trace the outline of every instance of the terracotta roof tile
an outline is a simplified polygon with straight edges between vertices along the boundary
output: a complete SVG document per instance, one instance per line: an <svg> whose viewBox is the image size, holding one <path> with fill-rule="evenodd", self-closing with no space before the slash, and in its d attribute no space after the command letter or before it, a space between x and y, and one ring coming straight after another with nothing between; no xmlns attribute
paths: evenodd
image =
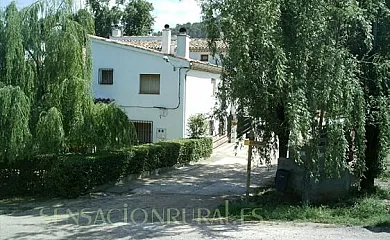
<svg viewBox="0 0 390 240"><path fill-rule="evenodd" d="M162 47L161 35L156 37L124 37L116 39L117 38L112 38L118 41L130 43L130 44L140 46L147 48L156 50L161 51ZM196 38L192 38L191 40L190 38L190 51L193 52L207 52L209 51L209 47L207 39ZM220 51L221 50L225 49L225 46L222 41L217 41L217 47ZM176 39L171 40L171 45L175 47L175 50L177 45Z"/></svg>
<svg viewBox="0 0 390 240"><path fill-rule="evenodd" d="M127 46L142 50L153 53L158 54L165 56L167 54L165 54L158 50L146 47L132 43L129 41L123 41L111 39L104 38L92 35L89 35L90 38L96 40L118 45ZM217 73L220 73L222 69L221 66L219 66L212 64L192 59L189 59L171 54L170 56L175 58L184 60L189 62L192 63L200 68L200 70Z"/></svg>

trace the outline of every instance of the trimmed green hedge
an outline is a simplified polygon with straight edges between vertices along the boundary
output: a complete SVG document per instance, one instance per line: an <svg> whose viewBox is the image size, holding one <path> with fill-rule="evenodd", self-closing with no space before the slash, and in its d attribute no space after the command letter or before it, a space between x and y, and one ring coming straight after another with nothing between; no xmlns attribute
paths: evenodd
<svg viewBox="0 0 390 240"><path fill-rule="evenodd" d="M44 187L48 172L52 169L52 167L58 160L58 156L54 155L43 155L39 156L35 156L25 160L21 160L6 164L6 163L0 161L0 197L5 196L34 195L41 195Z"/></svg>
<svg viewBox="0 0 390 240"><path fill-rule="evenodd" d="M212 139L204 138L200 139L190 139L162 142L151 144L140 145L118 151L102 153L91 155L70 154L61 156L51 155L37 156L26 160L20 161L10 164L0 163L0 197L31 195L57 196L61 197L72 198L86 193L95 187L103 184L117 182L122 178L131 174L140 174L160 168L171 167L177 164L187 164L200 159L209 157L212 152Z"/></svg>

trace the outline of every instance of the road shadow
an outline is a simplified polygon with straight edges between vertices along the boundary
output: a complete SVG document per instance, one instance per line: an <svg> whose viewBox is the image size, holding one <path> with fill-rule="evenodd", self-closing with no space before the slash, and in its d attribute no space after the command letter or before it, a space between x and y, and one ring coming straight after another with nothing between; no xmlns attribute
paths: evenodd
<svg viewBox="0 0 390 240"><path fill-rule="evenodd" d="M242 198L245 192L245 183L246 175L245 164L236 163L237 159L227 159L227 163L222 162L185 167L165 173L161 175L137 180L116 193L108 192L95 193L75 199L61 199L18 201L3 201L0 208L3 221L2 228L13 225L18 224L16 232L9 233L4 239L75 239L117 239L129 237L133 239L143 239L166 236L174 236L180 231L188 232L195 231L205 237L210 238L216 238L229 231L235 231L240 227L239 223L227 221L225 209L229 207L229 202ZM273 181L276 167L254 167L252 174L252 189Z"/></svg>
<svg viewBox="0 0 390 240"><path fill-rule="evenodd" d="M5 240L14 239L97 239L135 239L168 238L183 234L195 233L203 238L209 238L214 239L219 238L228 239L225 234L229 232L236 232L240 230L243 224L207 224L209 223L191 224L174 223L168 224L139 224L135 225L127 224L120 224L104 224L87 226L63 225L47 225L38 232L29 232L31 231L20 232L9 238L4 238ZM21 227L33 227L31 223L30 225L24 225Z"/></svg>
<svg viewBox="0 0 390 240"><path fill-rule="evenodd" d="M389 220L386 220L374 226L368 227L366 227L364 228L372 232L377 233L390 233L390 212L389 214Z"/></svg>

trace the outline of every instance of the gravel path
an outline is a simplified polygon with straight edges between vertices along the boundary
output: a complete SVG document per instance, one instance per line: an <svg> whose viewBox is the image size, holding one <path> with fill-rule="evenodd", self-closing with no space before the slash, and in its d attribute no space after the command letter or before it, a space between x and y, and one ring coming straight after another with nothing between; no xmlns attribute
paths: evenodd
<svg viewBox="0 0 390 240"><path fill-rule="evenodd" d="M4 202L0 208L0 239L161 239L301 239L363 239L367 240L390 239L390 232L381 232L377 229L367 229L355 227L342 227L314 224L274 223L267 222L253 223L247 223L226 221L224 217L229 208L229 201L242 197L245 192L246 149L240 150L237 156L233 156L233 145L225 145L217 150L211 158L192 166L183 167L160 175L135 181L128 185L111 187L103 192L90 195L71 200L58 200L22 202ZM275 172L275 167L269 168L255 165L252 175L252 187L262 186L273 180ZM220 204L225 204L225 208L221 210L216 209Z"/></svg>

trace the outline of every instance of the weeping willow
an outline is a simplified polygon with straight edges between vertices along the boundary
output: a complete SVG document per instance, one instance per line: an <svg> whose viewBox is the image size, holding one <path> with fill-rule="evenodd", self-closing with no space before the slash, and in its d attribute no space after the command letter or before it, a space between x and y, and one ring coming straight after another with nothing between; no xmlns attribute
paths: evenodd
<svg viewBox="0 0 390 240"><path fill-rule="evenodd" d="M380 144L375 151L380 153L382 160L388 153L389 119L388 70L383 59L377 63L373 63L379 52L373 53L376 47L375 40L375 26L382 26L389 18L389 1L361 1L275 0L203 0L202 4L204 19L209 33L210 45L215 47L215 40L219 37L227 45L227 52L221 53L224 68L222 89L220 95L221 101L235 104L241 114L250 115L256 122L255 129L258 137L268 144L264 151L266 159L276 146L273 133L279 138L279 155L284 158L287 154L287 145L294 160L305 169L305 181L341 175L347 170L354 173L358 180L366 177L369 163L376 160L367 158L367 123L371 121L373 111L378 113L374 118L379 127ZM364 66L367 61L371 69L378 69L375 75L367 76ZM382 50L389 47L388 31L383 31L388 38L382 38ZM367 110L368 99L374 99L378 107ZM371 89L368 78L375 82L375 95Z"/></svg>
<svg viewBox="0 0 390 240"><path fill-rule="evenodd" d="M47 112L42 112L37 125L36 135L37 147L41 153L59 153L63 152L64 148L64 133L61 113L55 107L51 107Z"/></svg>
<svg viewBox="0 0 390 240"><path fill-rule="evenodd" d="M74 13L72 0L40 0L25 8L18 10L14 2L7 6L4 12L0 12L0 84L3 99L0 110L2 122L0 129L2 134L0 151L0 161L14 160L24 152L47 153L59 153L69 151L80 151L87 152L105 150L110 147L119 147L131 144L134 130L128 121L124 121L124 113L115 106L110 106L111 119L104 116L94 105L91 93L92 68L90 44L88 34L93 33L93 20L91 15L85 10ZM106 135L111 133L109 141L97 142L96 138L89 137L95 135L96 127L95 122L111 126L105 129ZM20 109L17 113L8 114L11 107L10 102L18 103L11 109ZM23 117L16 121L16 114Z"/></svg>
<svg viewBox="0 0 390 240"><path fill-rule="evenodd" d="M0 88L0 153L0 159L11 161L17 160L19 158L25 156L24 151L29 145L31 138L28 122L30 111L30 101L19 87L7 86Z"/></svg>
<svg viewBox="0 0 390 240"><path fill-rule="evenodd" d="M360 22L362 11L355 2L335 1L331 3L327 1L288 1L283 10L288 24L284 28L287 34L286 43L293 46L288 49L289 59L289 69L293 69L289 81L289 105L286 112L289 116L291 134L290 141L295 151L295 159L304 166L308 177L315 177L339 175L349 167L346 160L347 152L351 140L353 146L360 146L355 149L353 163L358 177L362 176L365 165L364 125L365 117L363 91L358 78L359 71L357 59L348 51L347 44L351 37L349 33L353 24L365 24ZM319 142L324 137L326 142L321 150ZM305 151L305 157L299 157L298 153ZM368 39L371 36L364 36Z"/></svg>

